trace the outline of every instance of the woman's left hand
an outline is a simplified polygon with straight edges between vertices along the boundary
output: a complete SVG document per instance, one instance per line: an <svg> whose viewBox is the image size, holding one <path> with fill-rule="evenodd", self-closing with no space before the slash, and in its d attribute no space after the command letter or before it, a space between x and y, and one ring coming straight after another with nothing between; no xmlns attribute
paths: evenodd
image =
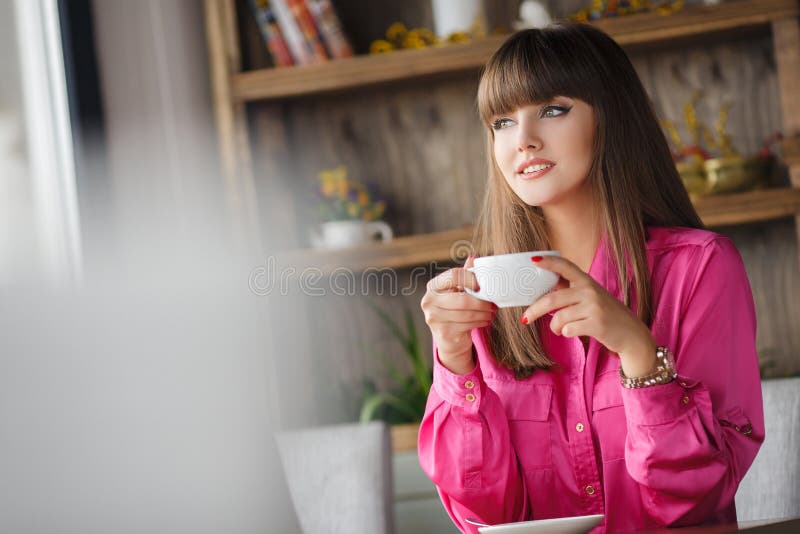
<svg viewBox="0 0 800 534"><path fill-rule="evenodd" d="M536 266L553 272L561 276L556 290L540 298L527 308L521 319L522 324L531 324L540 317L551 311L556 310L550 322L550 328L555 334L568 337L583 336L593 337L610 351L618 354L626 377L641 376L654 370L656 363L656 344L647 326L624 305L587 274L567 259L557 256L541 256Z"/></svg>

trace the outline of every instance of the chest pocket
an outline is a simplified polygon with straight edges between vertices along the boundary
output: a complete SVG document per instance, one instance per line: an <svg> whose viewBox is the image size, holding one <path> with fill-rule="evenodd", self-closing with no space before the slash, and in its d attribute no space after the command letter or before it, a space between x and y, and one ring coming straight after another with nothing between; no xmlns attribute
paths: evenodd
<svg viewBox="0 0 800 534"><path fill-rule="evenodd" d="M592 407L593 429L596 433L600 447L602 460L606 462L624 458L627 428L618 370L605 372L598 378L593 391Z"/></svg>
<svg viewBox="0 0 800 534"><path fill-rule="evenodd" d="M523 470L527 471L552 467L551 449L550 411L553 390L553 386L549 384L534 384L501 382L490 386L497 392L503 403L509 423L511 441Z"/></svg>

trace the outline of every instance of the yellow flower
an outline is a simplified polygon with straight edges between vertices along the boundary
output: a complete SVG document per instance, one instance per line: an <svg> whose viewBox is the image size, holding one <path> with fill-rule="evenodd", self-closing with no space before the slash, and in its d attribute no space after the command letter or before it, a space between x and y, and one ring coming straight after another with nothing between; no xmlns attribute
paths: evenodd
<svg viewBox="0 0 800 534"><path fill-rule="evenodd" d="M375 219L380 219L383 214L384 214L386 206L384 201L380 201L376 203L373 211L373 215Z"/></svg>
<svg viewBox="0 0 800 534"><path fill-rule="evenodd" d="M404 36L408 31L405 25L400 22L395 22L387 29L386 34L387 40L397 42L401 41Z"/></svg>
<svg viewBox="0 0 800 534"><path fill-rule="evenodd" d="M458 44L459 43L468 43L471 41L471 37L468 33L464 32L454 32L448 36L447 41L450 43Z"/></svg>
<svg viewBox="0 0 800 534"><path fill-rule="evenodd" d="M335 189L334 184L330 181L326 181L321 184L320 190L323 195L327 197L331 197L335 194Z"/></svg>
<svg viewBox="0 0 800 534"><path fill-rule="evenodd" d="M346 167L342 166L336 168L329 171L332 180L336 185L343 181L346 181L347 177L347 172Z"/></svg>
<svg viewBox="0 0 800 534"><path fill-rule="evenodd" d="M363 190L358 193L357 200L358 204L363 207L367 206L369 202L369 195Z"/></svg>
<svg viewBox="0 0 800 534"><path fill-rule="evenodd" d="M346 199L348 195L349 183L345 180L340 180L336 185L337 192L338 196L342 199Z"/></svg>
<svg viewBox="0 0 800 534"><path fill-rule="evenodd" d="M393 44L385 40L375 40L370 44L369 51L370 54L377 54L386 53L392 51L395 47Z"/></svg>
<svg viewBox="0 0 800 534"><path fill-rule="evenodd" d="M418 36L411 33L409 33L407 37L402 41L402 47L407 49L414 48L425 48L426 46L425 42Z"/></svg>
<svg viewBox="0 0 800 534"><path fill-rule="evenodd" d="M576 22L587 22L588 20L588 14L587 10L582 10L578 12L573 16L572 20Z"/></svg>
<svg viewBox="0 0 800 534"><path fill-rule="evenodd" d="M358 216L359 210L358 205L354 203L348 201L347 206L347 213L352 217L354 217Z"/></svg>
<svg viewBox="0 0 800 534"><path fill-rule="evenodd" d="M428 45L433 45L437 43L438 39L435 35L430 29L424 28L418 28L411 31Z"/></svg>

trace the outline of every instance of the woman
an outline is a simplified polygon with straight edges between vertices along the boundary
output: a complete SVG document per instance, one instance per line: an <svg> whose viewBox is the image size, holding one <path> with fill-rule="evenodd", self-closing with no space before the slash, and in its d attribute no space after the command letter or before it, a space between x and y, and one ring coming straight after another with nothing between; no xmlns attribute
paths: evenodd
<svg viewBox="0 0 800 534"><path fill-rule="evenodd" d="M561 25L514 33L488 61L478 88L478 111L487 128L489 163L487 193L477 227L476 250L481 255L556 249L562 257L532 257L538 266L560 274L558 288L526 308L499 309L462 291L464 287L478 289L474 275L464 268L451 269L431 280L421 305L434 340L434 382L418 438L421 466L437 486L444 505L454 522L464 531L476 531L466 517L488 524L604 513L599 531L613 532L669 525L690 525L735 522L734 493L764 438L753 299L741 258L729 239L705 230L684 189L647 96L627 56L610 37L588 25Z"/></svg>

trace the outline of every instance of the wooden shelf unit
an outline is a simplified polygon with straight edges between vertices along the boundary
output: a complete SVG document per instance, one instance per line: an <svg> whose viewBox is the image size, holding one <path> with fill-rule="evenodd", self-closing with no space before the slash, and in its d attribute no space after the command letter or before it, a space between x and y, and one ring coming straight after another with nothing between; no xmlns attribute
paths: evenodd
<svg viewBox="0 0 800 534"><path fill-rule="evenodd" d="M443 266L463 262L473 234L473 227L468 226L459 229L397 238L390 242L336 250L300 250L284 253L277 258L280 267L317 268L326 274L331 274L334 269L348 269L354 271L363 271L367 269L396 268L407 268L435 262ZM800 189L788 188L776 188L733 194L705 197L693 202L706 226L715 227L749 223L793 216L800 211Z"/></svg>
<svg viewBox="0 0 800 534"><path fill-rule="evenodd" d="M262 69L234 74L232 80L232 98L239 102L285 98L338 91L401 80L409 80L432 75L479 69L509 35L502 35L467 44L453 44L423 49L401 50L379 55L365 55L331 61L319 65ZM797 2L793 0L757 0L749 2L732 2L709 6L698 6L666 16L655 13L649 13L603 20L593 23L624 46L649 44L757 27L768 29L771 22L798 16Z"/></svg>
<svg viewBox="0 0 800 534"><path fill-rule="evenodd" d="M479 69L507 36L493 36L479 42L334 60L322 65L242 71L234 0L206 0L205 7L213 94L228 206L242 240L258 247L257 216L250 200L254 190L245 107L246 103L261 100L274 100L329 93L389 82ZM771 32L779 78L784 136L784 161L789 167L791 188L757 191L735 195L705 198L695 203L705 223L710 226L757 222L793 215L800 235L800 97L800 28L798 24L798 2L794 0L738 0L713 5L693 6L668 16L650 13L603 20L593 23L626 47L644 46L759 28ZM470 230L459 229L446 232L399 238L389 244L359 248L335 254L326 251L325 256L351 268L384 267L405 267L448 259L451 242L470 237ZM319 254L306 251L284 255L283 260L318 265Z"/></svg>

